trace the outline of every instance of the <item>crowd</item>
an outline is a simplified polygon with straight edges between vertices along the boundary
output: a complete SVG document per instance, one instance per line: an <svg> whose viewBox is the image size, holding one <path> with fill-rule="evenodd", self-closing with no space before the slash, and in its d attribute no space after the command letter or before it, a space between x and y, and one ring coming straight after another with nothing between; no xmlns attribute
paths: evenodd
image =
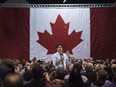
<svg viewBox="0 0 116 87"><path fill-rule="evenodd" d="M52 61L47 61L47 62L43 60L38 60L35 58L30 61L23 60L21 61L17 60L13 60L7 59L0 60L0 87L116 87L116 61L115 59L109 60L99 60L87 59L83 60L79 59L72 60L70 64L64 69L63 67L59 67L57 68L54 66Z"/></svg>

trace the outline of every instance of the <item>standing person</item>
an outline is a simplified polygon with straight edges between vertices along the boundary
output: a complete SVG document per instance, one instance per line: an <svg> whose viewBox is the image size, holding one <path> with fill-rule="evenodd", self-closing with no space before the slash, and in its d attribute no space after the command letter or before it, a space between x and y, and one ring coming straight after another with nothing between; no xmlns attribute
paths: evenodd
<svg viewBox="0 0 116 87"><path fill-rule="evenodd" d="M52 58L53 62L53 66L54 64L55 68L63 67L65 70L66 66L66 62L67 60L68 59L66 54L64 53L63 52L63 48L62 44L58 44L56 47L57 51L55 54L53 54Z"/></svg>
<svg viewBox="0 0 116 87"><path fill-rule="evenodd" d="M74 68L74 66L69 76L69 79L67 83L66 81L62 87L85 87L84 84L81 74L79 68L81 67L79 66L78 68Z"/></svg>

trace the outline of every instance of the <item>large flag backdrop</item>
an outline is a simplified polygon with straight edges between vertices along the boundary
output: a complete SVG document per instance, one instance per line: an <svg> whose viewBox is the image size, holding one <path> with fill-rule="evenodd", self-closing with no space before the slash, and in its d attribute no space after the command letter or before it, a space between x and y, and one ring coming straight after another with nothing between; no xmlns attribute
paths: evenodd
<svg viewBox="0 0 116 87"><path fill-rule="evenodd" d="M30 48L30 57L32 58L35 56L41 58L43 55L44 59L48 59L51 58L52 54L56 52L56 45L60 43L63 44L64 50L65 53L67 50L76 58L90 58L90 13L89 9L31 9L30 12L30 43L31 41Z"/></svg>
<svg viewBox="0 0 116 87"><path fill-rule="evenodd" d="M56 52L56 45L59 43L63 44L64 50L65 53L67 50L71 53L73 57L77 58L82 59L93 57L95 59L99 59L104 58L102 59L111 58L116 58L116 38L115 40L116 34L116 8L86 8L66 9L52 9L28 8L0 8L0 58L23 59L31 59L35 57L39 59L51 60L52 54Z"/></svg>

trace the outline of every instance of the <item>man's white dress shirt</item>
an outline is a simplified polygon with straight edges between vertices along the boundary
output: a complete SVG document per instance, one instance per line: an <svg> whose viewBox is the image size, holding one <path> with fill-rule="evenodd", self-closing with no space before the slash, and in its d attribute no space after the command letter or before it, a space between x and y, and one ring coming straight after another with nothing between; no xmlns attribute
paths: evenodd
<svg viewBox="0 0 116 87"><path fill-rule="evenodd" d="M61 54L59 52L55 52L57 53L53 54L52 58L53 64L55 67L55 68L62 67L66 68L66 66L68 58L66 54L64 53L63 52L64 59L62 64L62 60L59 64L56 65L56 62L61 58Z"/></svg>

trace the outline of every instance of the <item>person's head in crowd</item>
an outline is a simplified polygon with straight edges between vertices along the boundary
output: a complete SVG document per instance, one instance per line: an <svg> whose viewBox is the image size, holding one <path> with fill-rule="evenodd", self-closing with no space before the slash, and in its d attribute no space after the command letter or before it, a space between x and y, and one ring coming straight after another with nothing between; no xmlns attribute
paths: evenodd
<svg viewBox="0 0 116 87"><path fill-rule="evenodd" d="M111 67L111 64L106 62L104 64L105 67Z"/></svg>
<svg viewBox="0 0 116 87"><path fill-rule="evenodd" d="M69 70L72 71L73 67L74 64L70 64L69 66Z"/></svg>
<svg viewBox="0 0 116 87"><path fill-rule="evenodd" d="M7 67L11 70L9 71L13 72L15 71L15 67L16 63L14 60L9 59L5 59L1 62L6 65L7 65Z"/></svg>
<svg viewBox="0 0 116 87"><path fill-rule="evenodd" d="M6 75L10 72L12 71L4 64L0 64L0 79L2 79L3 80Z"/></svg>
<svg viewBox="0 0 116 87"><path fill-rule="evenodd" d="M38 65L33 62L31 62L30 64L30 68L31 70L34 66Z"/></svg>
<svg viewBox="0 0 116 87"><path fill-rule="evenodd" d="M103 59L101 59L101 64L104 64L106 61Z"/></svg>
<svg viewBox="0 0 116 87"><path fill-rule="evenodd" d="M3 82L4 86L5 87L23 87L23 81L22 77L18 74L11 73L13 74L8 74L5 78Z"/></svg>
<svg viewBox="0 0 116 87"><path fill-rule="evenodd" d="M15 65L15 73L20 73L23 68L23 65L19 63L16 67Z"/></svg>
<svg viewBox="0 0 116 87"><path fill-rule="evenodd" d="M92 61L89 59L87 59L87 63L90 63Z"/></svg>
<svg viewBox="0 0 116 87"><path fill-rule="evenodd" d="M23 66L22 60L15 59L15 61L14 59L15 65L22 64Z"/></svg>
<svg viewBox="0 0 116 87"><path fill-rule="evenodd" d="M96 64L95 69L96 71L103 70L104 69L104 65L102 64Z"/></svg>
<svg viewBox="0 0 116 87"><path fill-rule="evenodd" d="M82 59L80 59L79 58L78 63L82 64Z"/></svg>
<svg viewBox="0 0 116 87"><path fill-rule="evenodd" d="M69 54L71 53L67 50L66 53Z"/></svg>
<svg viewBox="0 0 116 87"><path fill-rule="evenodd" d="M116 68L116 64L112 64L111 67L112 68Z"/></svg>
<svg viewBox="0 0 116 87"><path fill-rule="evenodd" d="M33 61L35 62L37 60L35 56L32 60Z"/></svg>
<svg viewBox="0 0 116 87"><path fill-rule="evenodd" d="M91 84L91 87L103 87L103 86L105 83L107 79L108 75L106 71L104 70L101 70L97 71L96 75L97 73L97 80Z"/></svg>
<svg viewBox="0 0 116 87"><path fill-rule="evenodd" d="M32 71L33 79L40 80L41 80L44 74L44 72L43 68L39 66L34 66L36 67L33 67Z"/></svg>
<svg viewBox="0 0 116 87"><path fill-rule="evenodd" d="M81 63L76 62L73 66L73 69L75 69L79 71L80 72L82 68L82 67Z"/></svg>
<svg viewBox="0 0 116 87"><path fill-rule="evenodd" d="M42 60L38 62L39 66L42 66L40 67L44 68L44 62Z"/></svg>
<svg viewBox="0 0 116 87"><path fill-rule="evenodd" d="M23 77L24 81L26 81L27 82L32 80L33 76L32 75L32 71L30 70L28 70L24 72Z"/></svg>
<svg viewBox="0 0 116 87"><path fill-rule="evenodd" d="M24 68L26 61L27 60L22 59L24 60L19 61L19 63L23 65L23 69Z"/></svg>
<svg viewBox="0 0 116 87"><path fill-rule="evenodd" d="M75 63L76 62L80 62L80 60L79 59L75 59L74 62Z"/></svg>
<svg viewBox="0 0 116 87"><path fill-rule="evenodd" d="M116 64L112 64L111 67L113 74L115 74L116 72Z"/></svg>
<svg viewBox="0 0 116 87"><path fill-rule="evenodd" d="M78 69L73 69L70 74L68 84L69 82L69 87L84 87L84 83L82 79L81 75Z"/></svg>
<svg viewBox="0 0 116 87"><path fill-rule="evenodd" d="M87 72L90 71L94 70L93 69L93 64L91 63L87 63L85 69Z"/></svg>
<svg viewBox="0 0 116 87"><path fill-rule="evenodd" d="M67 56L71 57L70 56L70 52L68 51L66 51Z"/></svg>
<svg viewBox="0 0 116 87"><path fill-rule="evenodd" d="M93 61L93 57L90 57L90 61Z"/></svg>
<svg viewBox="0 0 116 87"><path fill-rule="evenodd" d="M104 66L104 70L108 73L108 80L110 80L111 81L114 75L113 72L112 68L110 66L106 66L105 68Z"/></svg>
<svg viewBox="0 0 116 87"><path fill-rule="evenodd" d="M108 75L106 71L104 70L99 70L97 73L97 79L100 80L106 80L108 77Z"/></svg>
<svg viewBox="0 0 116 87"><path fill-rule="evenodd" d="M108 63L111 61L107 58L106 61Z"/></svg>
<svg viewBox="0 0 116 87"><path fill-rule="evenodd" d="M64 80L64 78L67 72L66 73L66 69L65 71L63 67L60 67L56 69L56 79Z"/></svg>
<svg viewBox="0 0 116 87"><path fill-rule="evenodd" d="M5 76L9 73L14 73L15 69L15 64L13 60L9 59L4 59L4 61L3 59L1 64L0 62L0 78L3 79L4 79Z"/></svg>
<svg viewBox="0 0 116 87"><path fill-rule="evenodd" d="M47 67L48 65L50 68L51 62L52 61L47 61L46 65L47 63Z"/></svg>
<svg viewBox="0 0 116 87"><path fill-rule="evenodd" d="M24 67L25 70L30 70L31 69L30 64L29 62L25 62Z"/></svg>
<svg viewBox="0 0 116 87"><path fill-rule="evenodd" d="M82 64L83 69L85 69L85 68L87 64L87 62L85 61L83 61Z"/></svg>
<svg viewBox="0 0 116 87"><path fill-rule="evenodd" d="M63 45L62 44L58 44L57 43L56 48L59 53L62 53L63 51Z"/></svg>
<svg viewBox="0 0 116 87"><path fill-rule="evenodd" d="M103 64L102 60L95 60L96 62L96 64Z"/></svg>
<svg viewBox="0 0 116 87"><path fill-rule="evenodd" d="M114 59L112 59L111 62L111 64L116 64L116 60Z"/></svg>

